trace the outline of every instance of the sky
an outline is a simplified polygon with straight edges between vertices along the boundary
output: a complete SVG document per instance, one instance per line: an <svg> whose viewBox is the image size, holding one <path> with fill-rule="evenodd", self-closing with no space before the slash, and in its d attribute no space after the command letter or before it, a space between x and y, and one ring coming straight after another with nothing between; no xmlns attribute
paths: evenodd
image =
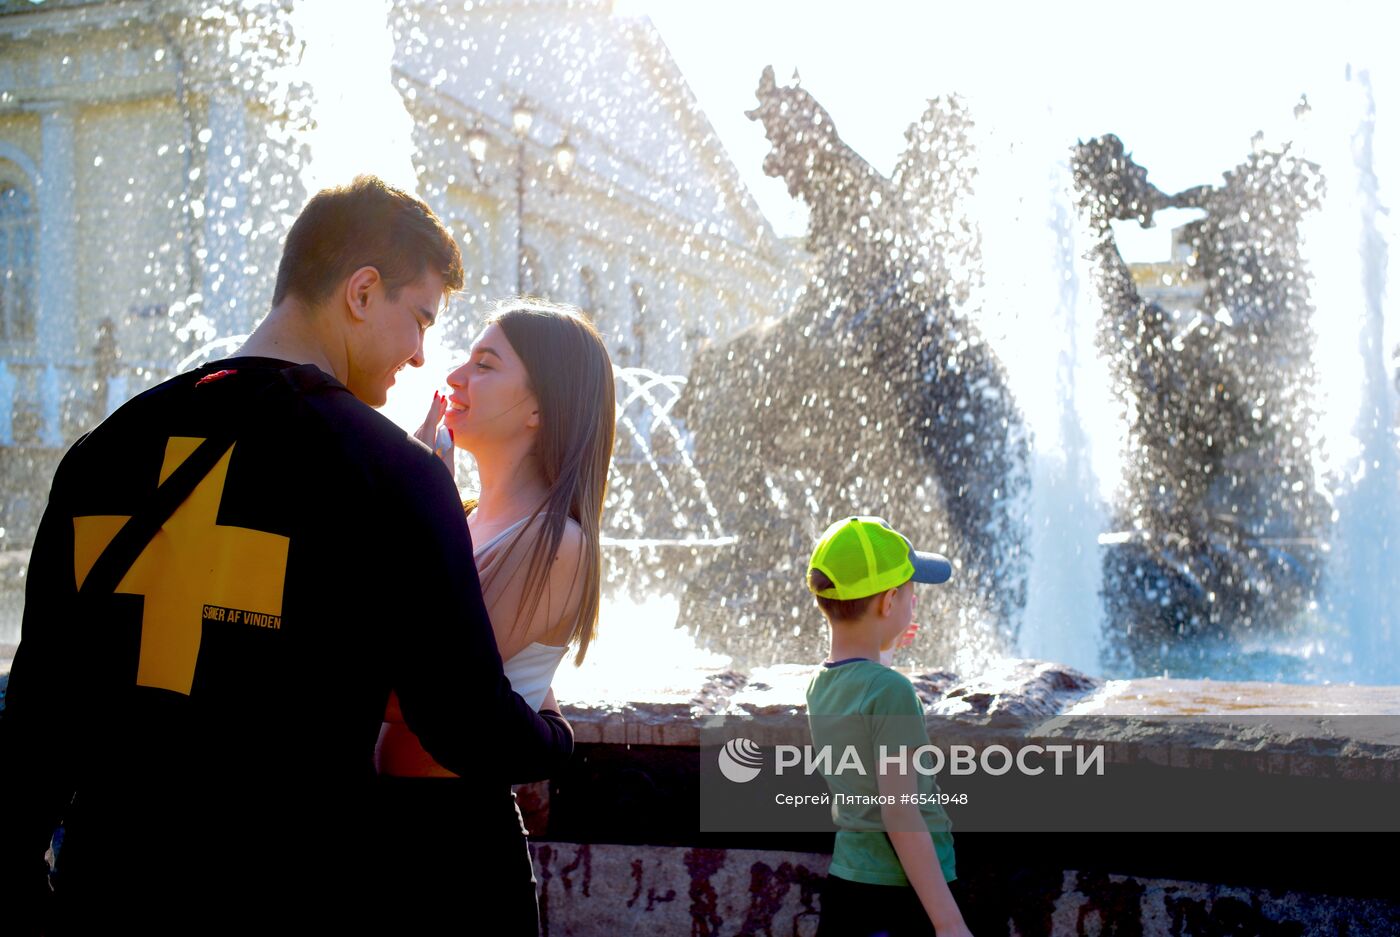
<svg viewBox="0 0 1400 937"><path fill-rule="evenodd" d="M1076 419L1088 442L1100 493L1109 502L1123 468L1122 432L1102 362L1092 352L1093 302L1047 237L1048 223L1067 203L1056 168L1074 142L1113 131L1164 193L1215 182L1249 155L1256 132L1271 150L1289 141L1322 166L1328 181L1326 201L1303 228L1303 246L1315 304L1313 351L1321 443L1315 451L1321 473L1354 471L1362 444L1362 356L1386 355L1400 340L1399 266L1392 259L1384 348L1361 350L1366 258L1358 248L1367 201L1360 197L1354 147L1365 106L1359 77L1366 70L1374 99L1375 167L1381 204L1400 207L1400 56L1400 4L1335 0L1325 3L1180 0L1176 2L946 2L718 0L615 0L616 12L650 18L756 201L781 236L801 235L806 211L760 169L768 148L761 126L746 119L763 66L772 64L781 83L800 72L801 83L829 112L842 139L882 173L890 174L904 146L904 132L932 96L959 94L977 125L978 207L987 284L981 324L1007 369L1008 380L1036 436L1037 458L1066 453L1059 428L1065 398L1057 367L1073 359ZM1083 559L1043 565L1022 632L1022 653L1094 667L1093 630L1071 624L1102 610L1071 594L1085 570ZM1188 219L1165 211L1152 231L1129 223L1115 224L1116 244L1129 263L1168 259L1171 227ZM1098 556L1093 542L1076 543L1072 524L1051 530L1031 551ZM1393 257L1400 253L1400 211L1374 219ZM1079 294L1076 317L1064 318L1055 300L1062 280ZM1031 511L1037 523L1062 520L1053 504Z"/></svg>
<svg viewBox="0 0 1400 937"><path fill-rule="evenodd" d="M1269 146L1300 140L1314 160L1350 171L1333 173L1328 204L1309 234L1319 308L1347 310L1348 319L1321 330L1318 349L1331 424L1347 428L1358 408L1356 314L1362 307L1356 239L1355 175L1349 147L1360 116L1358 84L1346 78L1368 69L1376 105L1376 166L1382 203L1397 203L1400 167L1400 70L1393 47L1400 15L1383 2L1332 2L1326 5L1185 0L1168 5L1109 3L923 3L762 0L613 0L616 15L650 19L760 209L781 237L805 232L806 209L760 169L768 148L761 126L747 118L763 66L772 64L781 82L800 72L801 83L830 112L843 139L880 171L889 174L904 146L904 132L934 95L960 94L977 126L978 207L991 310L1003 318L981 323L1009 362L1054 362L1040 352L1056 326L1040 318L1060 276L1046 218L1066 202L1053 172L1076 140L1114 131L1163 192L1215 182L1248 155L1256 131ZM346 21L372 22L388 14L389 0L297 0L297 30L309 43L300 71L319 86L309 190L357 171L371 171L413 190L410 117L385 74L394 48L386 31L345 29ZM1114 233L1129 262L1167 258L1171 226L1187 219L1165 211L1152 231L1123 222ZM420 374L406 377L388 411L405 426L414 423L440 376ZM1028 366L1016 370L1028 400L1054 373ZM1400 244L1400 214L1378 221L1390 244ZM450 360L460 349L435 347L448 336L433 335L432 361ZM1294 115L1303 94L1312 106L1305 122ZM1055 415L1048 411L1031 422L1050 428ZM1392 325L1386 349L1400 341L1400 329ZM1400 304L1387 303L1392 322Z"/></svg>
<svg viewBox="0 0 1400 937"><path fill-rule="evenodd" d="M1400 68L1393 64L1400 6L1378 3L1179 2L1168 4L1086 2L1064 3L831 2L616 0L616 13L649 17L762 210L782 235L802 234L806 216L779 181L763 177L760 166L767 149L760 127L746 118L763 65L772 64L782 81L799 71L802 84L829 110L843 138L880 171L890 172L902 148L904 131L932 96L956 93L966 98L974 118L1001 137L1001 144L1067 147L1077 139L1115 131L1164 192L1213 181L1248 154L1251 136L1262 128L1270 141L1293 138L1293 107L1305 92L1315 102L1342 83L1348 63L1370 68L1381 116L1386 102L1400 113ZM1378 115L1378 158L1399 169L1394 131ZM1127 253L1166 251L1166 229L1124 246Z"/></svg>
<svg viewBox="0 0 1400 937"><path fill-rule="evenodd" d="M757 204L781 237L805 232L806 208L760 169L768 148L760 126L746 118L763 66L772 64L783 83L799 72L803 84L831 114L844 140L887 175L904 147L903 133L931 96L962 95L982 133L984 153L1036 150L1058 160L1076 139L1116 132L1159 188L1169 192L1212 181L1245 158L1256 130L1272 145L1299 137L1293 108L1306 93L1318 119L1354 127L1353 102L1343 101L1347 68L1369 70L1377 102L1377 155L1384 203L1400 175L1400 102L1400 72L1391 38L1400 33L1400 6L1378 2L1273 3L1185 0L1175 3L976 3L806 0L613 0L617 15L651 20ZM334 76L320 86L315 136L332 144L316 147L310 189L357 171L372 171L412 189L416 184L410 157L411 122L395 90L369 62L387 63L394 50L387 32L344 29L345 19L372 21L388 13L389 0L300 0L294 5L297 33L309 41L301 72ZM1132 262L1165 258L1172 224L1185 220L1167 214L1153 231L1119 226L1119 247ZM362 134L367 106L384 118L372 142Z"/></svg>

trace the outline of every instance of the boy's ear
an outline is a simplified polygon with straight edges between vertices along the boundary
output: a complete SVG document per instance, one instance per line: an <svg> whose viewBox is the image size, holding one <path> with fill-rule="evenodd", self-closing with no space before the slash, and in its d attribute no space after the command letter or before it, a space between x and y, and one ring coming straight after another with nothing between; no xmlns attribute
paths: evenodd
<svg viewBox="0 0 1400 937"><path fill-rule="evenodd" d="M345 282L345 300L352 319L365 320L370 291L382 281L379 272L374 266L367 266L357 269Z"/></svg>
<svg viewBox="0 0 1400 937"><path fill-rule="evenodd" d="M897 596L898 588L887 590L881 593L878 602L878 612L881 617L888 617L891 613L894 607Z"/></svg>

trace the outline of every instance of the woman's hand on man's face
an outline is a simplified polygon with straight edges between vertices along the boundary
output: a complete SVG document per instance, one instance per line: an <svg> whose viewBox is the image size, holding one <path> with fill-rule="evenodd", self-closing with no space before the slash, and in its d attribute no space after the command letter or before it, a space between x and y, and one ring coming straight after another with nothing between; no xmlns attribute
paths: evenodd
<svg viewBox="0 0 1400 937"><path fill-rule="evenodd" d="M432 402L423 422L413 435L431 449L436 441L437 429L442 420L447 408L447 398L439 392L435 391Z"/></svg>
<svg viewBox="0 0 1400 937"><path fill-rule="evenodd" d="M452 446L438 446L439 427L447 409L448 399L439 392L435 392L432 402L422 424L414 433L415 437L429 447L439 459L443 461L450 471L454 470L454 455Z"/></svg>

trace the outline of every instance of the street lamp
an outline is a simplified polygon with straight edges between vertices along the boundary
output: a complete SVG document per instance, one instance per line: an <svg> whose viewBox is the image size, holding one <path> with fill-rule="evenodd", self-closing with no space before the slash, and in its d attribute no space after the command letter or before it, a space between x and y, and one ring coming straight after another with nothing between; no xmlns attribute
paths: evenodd
<svg viewBox="0 0 1400 937"><path fill-rule="evenodd" d="M512 115L512 130L517 137L523 139L527 137L534 118L534 114L527 101L522 97L513 108Z"/></svg>
<svg viewBox="0 0 1400 937"><path fill-rule="evenodd" d="M576 152L567 135L554 147L552 153L555 166L565 178L570 174L576 161Z"/></svg>
<svg viewBox="0 0 1400 937"><path fill-rule="evenodd" d="M484 162L487 154L489 143L489 136L479 127L474 129L468 134L467 143L467 148L475 169L479 175L480 167Z"/></svg>
<svg viewBox="0 0 1400 937"><path fill-rule="evenodd" d="M512 134L517 138L516 168L517 272L517 295L524 295L525 246L524 241L524 210L527 144L529 140L529 132L534 123L535 113L523 96L512 108L511 119ZM576 163L577 153L567 134L551 149L553 165L563 178L570 175ZM468 134L466 144L477 176L488 155L490 136L478 126Z"/></svg>

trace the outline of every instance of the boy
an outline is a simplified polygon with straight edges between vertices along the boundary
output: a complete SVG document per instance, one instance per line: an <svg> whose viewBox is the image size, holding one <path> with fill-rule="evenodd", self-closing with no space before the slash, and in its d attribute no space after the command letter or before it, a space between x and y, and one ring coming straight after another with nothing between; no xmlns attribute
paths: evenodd
<svg viewBox="0 0 1400 937"><path fill-rule="evenodd" d="M70 450L58 469L30 561L22 635L0 731L0 889L7 933L187 933L367 929L365 911L398 906L380 891L367 903L356 883L373 862L407 863L414 857L374 855L366 832L374 745L389 692L396 689L410 726L436 761L479 782L481 791L547 776L572 752L572 730L557 711L537 712L509 688L473 567L471 542L452 480L427 450L376 412L401 368L423 365L423 336L446 297L465 282L459 250L440 220L418 199L368 176L315 195L289 231L269 313L237 355L169 380L125 405ZM65 829L50 896L45 850L60 819ZM462 895L465 908L499 894L484 876Z"/></svg>
<svg viewBox="0 0 1400 937"><path fill-rule="evenodd" d="M909 763L881 768L881 748L891 755L929 745L922 706L909 680L881 662L913 628L914 582L943 583L951 576L951 565L942 556L914 551L910 542L878 517L847 517L830 526L819 541L808 565L807 583L830 626L830 658L812 678L807 691L808 716L815 750L829 746L837 766L847 746L854 746L864 770L848 769L827 774L838 832L823 896L818 937L935 934L939 937L969 937L970 933L947 883L956 878L951 823L938 803L900 803L901 795L938 795L933 775L917 774Z"/></svg>

